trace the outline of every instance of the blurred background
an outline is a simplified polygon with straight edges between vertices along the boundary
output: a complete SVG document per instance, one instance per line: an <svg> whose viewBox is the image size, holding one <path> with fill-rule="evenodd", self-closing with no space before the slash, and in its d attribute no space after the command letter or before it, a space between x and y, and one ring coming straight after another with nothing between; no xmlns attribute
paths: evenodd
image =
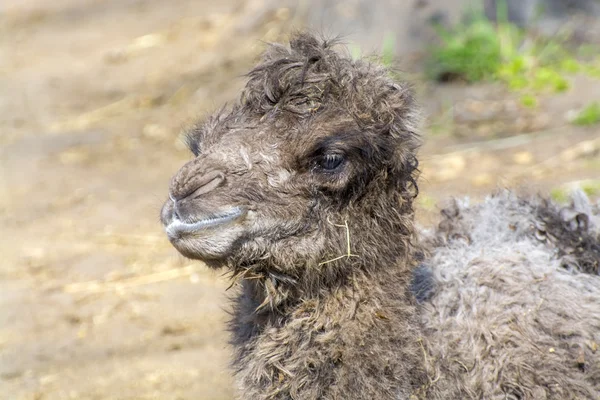
<svg viewBox="0 0 600 400"><path fill-rule="evenodd" d="M255 63L266 42L286 39L291 30L307 27L328 36L342 35L352 57L380 55L380 62L397 66L397 77L412 82L424 111L421 194L418 201L418 220L421 225L432 224L444 198L467 195L476 200L501 186L548 194L558 202L567 202L570 190L579 187L598 199L600 186L600 0L518 0L469 2L465 0L292 1L246 0L2 0L0 10L0 399L233 399L225 326L228 284L225 278L177 255L164 236L158 216L172 174L191 157L179 137L184 128L234 97L244 83L243 75Z"/></svg>

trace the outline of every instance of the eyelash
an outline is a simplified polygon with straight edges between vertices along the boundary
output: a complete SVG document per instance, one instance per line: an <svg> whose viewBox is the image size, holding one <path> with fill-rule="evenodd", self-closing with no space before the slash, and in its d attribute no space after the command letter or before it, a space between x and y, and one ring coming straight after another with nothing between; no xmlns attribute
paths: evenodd
<svg viewBox="0 0 600 400"><path fill-rule="evenodd" d="M344 156L340 154L334 154L324 154L319 161L319 166L324 170L329 171L333 171L340 167L344 161Z"/></svg>
<svg viewBox="0 0 600 400"><path fill-rule="evenodd" d="M198 142L192 135L188 134L185 138L185 143L190 151L197 157L200 153L199 144Z"/></svg>

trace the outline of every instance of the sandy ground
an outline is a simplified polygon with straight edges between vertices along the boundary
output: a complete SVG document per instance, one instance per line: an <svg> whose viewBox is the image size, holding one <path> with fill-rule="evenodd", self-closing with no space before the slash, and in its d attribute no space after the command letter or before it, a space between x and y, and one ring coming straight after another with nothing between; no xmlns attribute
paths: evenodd
<svg viewBox="0 0 600 400"><path fill-rule="evenodd" d="M190 157L178 138L182 128L235 96L243 82L241 75L252 65L265 40L273 40L300 23L288 9L276 9L256 17L261 2L185 0L170 1L98 0L7 0L0 5L0 291L0 399L233 399L226 334L227 282L223 277L177 255L164 237L158 218L170 176ZM498 86L435 86L416 79L419 97L429 121L424 133L422 196L420 202L420 221L433 222L439 201L462 193L478 198L500 186L518 187L532 192L600 176L600 128L573 128L566 123L565 113L598 97L600 82L575 76L570 93L542 98L539 109L532 111L520 107L516 97Z"/></svg>

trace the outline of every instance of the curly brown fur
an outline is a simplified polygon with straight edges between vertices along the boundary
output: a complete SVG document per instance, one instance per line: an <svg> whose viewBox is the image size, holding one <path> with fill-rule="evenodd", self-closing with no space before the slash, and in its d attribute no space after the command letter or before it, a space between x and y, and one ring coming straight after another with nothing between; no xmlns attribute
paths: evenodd
<svg viewBox="0 0 600 400"><path fill-rule="evenodd" d="M248 399L334 399L485 398L534 398L530 394L543 393L554 399L554 383L586 399L598 388L597 354L585 350L585 370L552 364L551 356L537 354L536 337L546 331L561 357L581 342L600 341L590 330L600 328L600 305L600 282L589 283L590 305L576 317L553 316L559 323L573 322L579 330L561 342L548 318L563 309L551 308L540 323L508 337L512 321L539 300L533 295L525 298L515 291L516 285L502 288L503 279L493 280L498 257L481 262L481 279L464 252L482 252L490 240L478 241L475 227L491 225L482 217L463 221L470 230L446 240L429 239L425 260L414 242L413 201L417 193L417 158L416 107L408 86L394 82L386 68L364 60L353 60L333 50L336 43L317 39L309 34L297 34L288 46L270 45L258 66L248 74L248 81L238 102L189 131L188 142L196 157L175 174L161 217L171 242L184 255L230 271L238 289L230 326L235 354L234 364L241 397ZM536 246L538 259L518 262L509 257L512 274L528 273L529 264L551 265L556 256L549 244L514 235L503 242L507 246L516 236L528 246ZM463 296L461 287L483 294L477 280L486 278L499 289L496 297ZM502 315L494 299L512 300L518 306L505 319L493 320ZM529 364L517 363L500 349L506 340L515 351L515 359L527 354ZM580 288L568 284L552 286L570 300ZM466 250L459 245L463 237L473 237ZM533 287L541 275L532 267ZM526 207L520 210L536 220L533 211ZM463 229L451 219L449 230ZM471 346L487 337L488 345ZM468 314L461 309L484 312ZM457 207L457 215L468 215Z"/></svg>
<svg viewBox="0 0 600 400"><path fill-rule="evenodd" d="M560 208L546 200L537 210L537 216L542 223L538 225L537 238L542 241L547 241L557 248L558 256L563 259L565 268L574 268L580 271L596 275L600 274L600 231L595 232L590 225L590 215L571 206Z"/></svg>

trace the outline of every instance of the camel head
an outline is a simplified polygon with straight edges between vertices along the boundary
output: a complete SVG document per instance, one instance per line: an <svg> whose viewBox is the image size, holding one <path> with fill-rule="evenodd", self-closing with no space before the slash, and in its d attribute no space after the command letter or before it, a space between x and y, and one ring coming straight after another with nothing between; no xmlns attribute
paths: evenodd
<svg viewBox="0 0 600 400"><path fill-rule="evenodd" d="M404 84L395 82L386 68L365 60L355 60L334 50L335 42L318 39L309 34L297 34L288 46L270 45L263 56L262 62L249 72L246 85L235 104L219 111L187 132L187 142L195 157L174 174L169 189L169 197L160 213L169 241L186 257L202 260L215 267L265 265L296 278L308 269L319 270L329 268L332 274L339 274L351 258L348 254L348 242L358 258L388 248L396 252L405 247L412 230L412 201L416 193L416 152L419 142L415 131L416 109L410 89Z"/></svg>

